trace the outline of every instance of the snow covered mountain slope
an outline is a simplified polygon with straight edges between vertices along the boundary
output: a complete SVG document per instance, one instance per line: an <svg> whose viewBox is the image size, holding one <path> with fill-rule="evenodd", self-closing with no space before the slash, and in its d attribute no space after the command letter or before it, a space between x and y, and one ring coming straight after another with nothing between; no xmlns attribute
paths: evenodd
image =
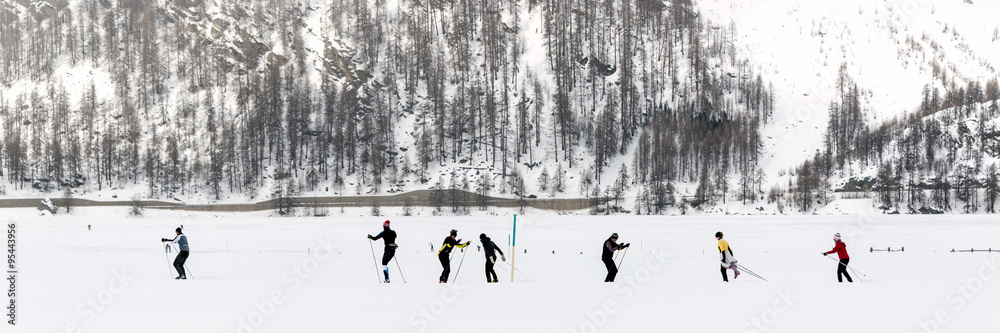
<svg viewBox="0 0 1000 333"><path fill-rule="evenodd" d="M552 196L585 196L615 192L617 197L638 191L636 185L652 188L661 203L676 183L703 183L700 202L715 196L708 174L722 183L739 173L745 198L756 181L760 124L768 122L774 103L767 78L735 50L730 30L701 19L693 2L664 3L655 1L492 2L350 1L187 1L70 2L56 17L33 18L26 3L13 4L1 25L8 52L3 53L1 105L6 173L12 192L49 192L69 187L68 195L93 195L110 189L147 197L178 197L199 202L264 196L369 194L450 186L475 187L486 193L525 196L547 193Z"/></svg>
<svg viewBox="0 0 1000 333"><path fill-rule="evenodd" d="M376 195L412 190L453 188L505 197L597 197L602 210L663 213L684 206L762 200L768 187L790 184L790 169L822 150L831 105L855 87L866 129L915 110L925 90L944 91L952 101L961 87L996 77L997 29L989 18L998 5L982 1L843 1L839 2L642 0L505 1L320 0L48 1L4 1L0 37L6 47L0 54L0 117L3 182L0 191L13 196L49 196L174 198L188 202L234 202L290 196Z"/></svg>
<svg viewBox="0 0 1000 333"><path fill-rule="evenodd" d="M776 0L753 1L705 0L698 4L710 18L723 22L731 20L738 28L740 40L753 59L774 82L777 95L775 122L764 127L762 135L767 139L764 167L773 181L778 172L796 166L822 149L823 134L827 126L829 104L840 96L836 88L841 65L846 65L846 73L862 88L866 121L871 126L878 126L881 122L918 110L925 85L945 89L952 84L962 87L971 81L983 82L997 77L1000 64L1000 40L997 36L996 13L1000 12L1000 4L990 1L906 1L882 0L810 1Z"/></svg>

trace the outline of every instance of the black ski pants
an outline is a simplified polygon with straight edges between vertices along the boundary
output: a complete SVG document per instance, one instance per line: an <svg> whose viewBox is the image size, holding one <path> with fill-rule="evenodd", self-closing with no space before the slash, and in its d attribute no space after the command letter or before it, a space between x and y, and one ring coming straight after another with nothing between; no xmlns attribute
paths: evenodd
<svg viewBox="0 0 1000 333"><path fill-rule="evenodd" d="M394 256L395 252L395 250L396 249L387 247L386 249L385 247L384 254L382 260L382 265L388 265Z"/></svg>
<svg viewBox="0 0 1000 333"><path fill-rule="evenodd" d="M181 251L176 257L173 263L174 268L175 268L180 276L186 278L186 276L183 265L184 265L189 255L189 251Z"/></svg>
<svg viewBox="0 0 1000 333"><path fill-rule="evenodd" d="M602 261L605 265L607 269L608 273L604 282L614 282L616 276L618 272L617 268L614 261L610 258L602 258Z"/></svg>
<svg viewBox="0 0 1000 333"><path fill-rule="evenodd" d="M487 258L485 266L485 271L487 279L487 282L494 282L498 281L498 278L496 273L494 269L494 264L496 257L491 257L493 258Z"/></svg>
<svg viewBox="0 0 1000 333"><path fill-rule="evenodd" d="M439 260L443 268L443 270L439 281L446 283L450 274L450 259L447 254L439 255Z"/></svg>
<svg viewBox="0 0 1000 333"><path fill-rule="evenodd" d="M387 247L386 249L385 247L383 258L382 257L383 272L385 280L388 281L389 279L389 274L387 266L394 256L395 252L395 250L396 249Z"/></svg>
<svg viewBox="0 0 1000 333"><path fill-rule="evenodd" d="M848 264L850 260L849 258L845 258L840 260L840 264L838 266L838 270L837 272L838 276L838 280L839 282L843 282L843 278L846 277L848 281L849 282L853 283L851 276L849 275L847 270L848 268Z"/></svg>
<svg viewBox="0 0 1000 333"><path fill-rule="evenodd" d="M727 272L727 268L725 267L720 266L720 269L724 282L729 282Z"/></svg>

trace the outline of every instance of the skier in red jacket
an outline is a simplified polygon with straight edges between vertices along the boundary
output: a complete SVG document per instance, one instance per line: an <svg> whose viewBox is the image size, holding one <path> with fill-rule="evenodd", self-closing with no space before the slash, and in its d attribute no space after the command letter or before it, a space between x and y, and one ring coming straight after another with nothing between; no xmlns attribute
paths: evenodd
<svg viewBox="0 0 1000 333"><path fill-rule="evenodd" d="M837 253L840 260L837 273L838 279L839 282L843 282L843 277L847 278L848 282L853 283L851 276L848 274L847 269L850 259L846 249L846 244L841 240L841 236L838 232L834 236L835 245L833 249L827 252L822 253L825 256L829 254Z"/></svg>

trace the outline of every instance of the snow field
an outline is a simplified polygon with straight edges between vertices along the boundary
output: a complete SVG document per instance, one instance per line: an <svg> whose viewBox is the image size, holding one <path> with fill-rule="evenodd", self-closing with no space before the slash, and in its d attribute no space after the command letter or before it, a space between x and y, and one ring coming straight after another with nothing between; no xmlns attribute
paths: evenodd
<svg viewBox="0 0 1000 333"><path fill-rule="evenodd" d="M657 330L688 332L994 332L1000 325L991 319L1000 296L1000 253L949 253L953 249L1000 247L996 237L1000 229L991 216L832 216L776 217L576 216L535 215L518 217L516 266L530 281L517 274L513 285L505 264L496 265L501 284L484 284L484 255L476 250L479 232L488 234L513 259L506 247L512 216L270 218L257 214L180 216L172 212L150 211L152 218L128 219L106 209L79 209L73 216L35 217L31 210L9 210L8 217L18 223L19 240L18 324L12 332L435 332L458 330L497 332L625 332ZM378 233L385 218L399 234L397 257L407 281L404 285L394 262L390 264L391 285L380 284L365 235ZM188 262L193 280L175 281L158 238L171 236L176 225L183 224L193 250ZM723 230L741 264L768 279L767 283L745 274L725 285L720 280L714 232ZM459 229L459 238L474 241L463 261L461 251L452 259L452 285L437 284L440 266L434 253L451 228ZM606 285L598 247L613 232L619 232L622 242L631 242L616 283ZM819 254L832 248L832 233L842 232L852 258L851 266L868 276L856 276L854 285L836 283L836 263ZM869 247L906 247L906 252L868 252ZM381 258L381 244L374 244L375 257Z"/></svg>

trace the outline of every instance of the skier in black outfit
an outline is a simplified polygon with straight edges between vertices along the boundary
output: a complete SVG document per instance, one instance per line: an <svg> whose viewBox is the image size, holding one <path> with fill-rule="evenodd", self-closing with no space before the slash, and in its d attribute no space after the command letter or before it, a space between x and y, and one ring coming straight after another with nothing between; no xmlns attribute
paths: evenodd
<svg viewBox="0 0 1000 333"><path fill-rule="evenodd" d="M388 263L394 258L395 251L398 246L395 242L397 235L395 231L390 229L390 221L386 220L383 224L384 230L376 236L368 235L369 240L373 240L384 239L384 254L382 260L382 266L386 284L390 282L389 277Z"/></svg>
<svg viewBox="0 0 1000 333"><path fill-rule="evenodd" d="M505 262L505 258L503 253L490 238L483 233L479 238L483 245L484 253L486 257L485 271L488 283L497 283L498 281L497 275L493 268L496 260L496 252L500 253L501 260Z"/></svg>
<svg viewBox="0 0 1000 333"><path fill-rule="evenodd" d="M605 282L613 282L617 274L618 270L612 256L614 251L623 249L629 247L630 244L622 243L617 243L618 235L617 233L613 233L610 238L605 241L602 247L602 261L605 265L608 271Z"/></svg>
<svg viewBox="0 0 1000 333"><path fill-rule="evenodd" d="M183 267L189 255L189 250L188 241L181 228L175 228L176 235L174 239L161 238L161 242L169 242L178 244L180 250L173 263L174 268L176 269L179 275L174 279L186 279L186 275Z"/></svg>
<svg viewBox="0 0 1000 333"><path fill-rule="evenodd" d="M450 230L450 236L445 238L443 244L438 253L439 260L443 268L443 270L439 280L440 283L447 283L450 272L450 255L452 248L457 247L462 248L471 244L471 241L462 244L460 239L456 239L457 235L457 230Z"/></svg>

